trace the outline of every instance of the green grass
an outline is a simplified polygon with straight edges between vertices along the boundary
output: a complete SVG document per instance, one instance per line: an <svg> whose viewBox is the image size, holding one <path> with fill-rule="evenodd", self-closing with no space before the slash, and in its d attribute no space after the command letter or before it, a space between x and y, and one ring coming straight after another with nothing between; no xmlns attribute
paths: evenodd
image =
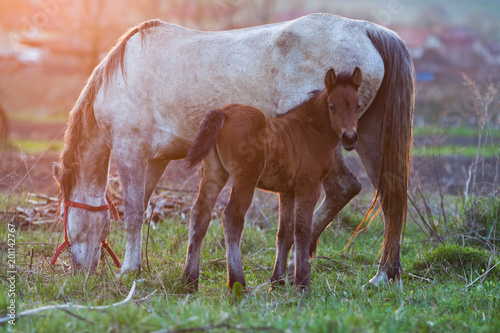
<svg viewBox="0 0 500 333"><path fill-rule="evenodd" d="M412 151L412 155L415 157L441 157L448 156L459 157L476 158L477 146L451 145L442 145L440 146L413 146ZM500 153L498 145L486 145L485 148L481 147L479 156L482 158L493 158L498 157ZM343 156L357 156L357 153L354 151L349 152L343 151Z"/></svg>
<svg viewBox="0 0 500 333"><path fill-rule="evenodd" d="M426 156L430 157L437 156L451 156L472 157L472 158L476 157L477 147L478 146L447 145L442 146L420 147L414 146L412 150L413 156ZM480 148L480 158L490 158L499 156L499 146L488 145Z"/></svg>
<svg viewBox="0 0 500 333"><path fill-rule="evenodd" d="M66 124L68 120L68 115L69 109L65 112L48 114L40 114L33 110L28 109L17 112L12 112L7 115L11 121L18 121L22 122L24 121L29 122L33 122L42 124L55 123Z"/></svg>
<svg viewBox="0 0 500 333"><path fill-rule="evenodd" d="M54 142L43 140L16 139L12 141L9 145L10 145L10 149L14 149L18 151L22 151L24 153L33 154L37 154L42 153L47 150L53 152L58 152L62 150L64 143L60 140L55 140ZM7 149L8 147L1 149Z"/></svg>
<svg viewBox="0 0 500 333"><path fill-rule="evenodd" d="M312 289L306 296L287 284L272 291L266 283L270 278L275 254L276 212L269 212L272 226L264 229L250 222L246 223L242 246L242 257L248 292L238 299L226 290L226 278L224 242L220 219L215 219L212 223L203 244L199 292L191 295L185 294L179 279L182 273L187 241L187 224L174 219L163 221L157 230L151 230L148 246L148 262L143 254L143 272L139 278L132 274L122 277L116 276L117 270L101 263L96 274L87 276L69 274L69 269L59 265L52 269L47 262L54 252L56 244L61 241L61 224L54 230L43 227L16 231L17 250L16 299L18 312L50 304L106 305L123 300L129 292L134 279L138 280L134 301L122 306L101 311L71 309L70 313L55 310L17 319L14 331L23 332L147 332L163 329L174 330L212 327L211 332L245 330L252 332L262 329L287 332L312 332L465 331L494 332L500 330L500 297L499 268L466 287L499 260L498 253L487 252L480 248L463 247L452 243L440 247L434 244L410 222L402 248L403 288L391 287L375 290L363 291L361 287L375 274L383 229L379 218L375 219L368 230L356 237L346 252L341 251L363 214L350 207L326 230L320 241L318 256L312 264ZM6 274L6 259L7 219L3 218L0 229L3 238L0 301L0 312L5 313L8 302ZM125 233L123 222L112 223L110 240L120 259L124 257ZM13 198L1 208L10 209L24 200L22 196ZM69 262L69 253L63 253L59 262ZM142 299L155 291L151 297Z"/></svg>
<svg viewBox="0 0 500 333"><path fill-rule="evenodd" d="M459 137L476 138L479 136L480 132L479 128L461 126L453 127L446 127L428 126L423 127L414 127L414 136L427 136L431 135L435 136L437 135L449 137ZM500 138L500 129L494 129L490 131L483 130L483 135L486 135L497 138Z"/></svg>
<svg viewBox="0 0 500 333"><path fill-rule="evenodd" d="M412 150L413 156L425 156L429 157L440 156L455 156L468 157L472 158L476 156L477 146L466 146L458 145L454 146L448 145L442 146L420 147L414 146ZM50 141L42 140L22 140L16 139L10 144L14 149L31 154L38 154L44 152L49 146L48 151L57 152L61 151L64 145L62 141L57 140L52 143ZM499 156L499 146L494 146L488 145L480 150L480 156L486 158L491 158ZM342 152L346 156L357 156L356 152Z"/></svg>

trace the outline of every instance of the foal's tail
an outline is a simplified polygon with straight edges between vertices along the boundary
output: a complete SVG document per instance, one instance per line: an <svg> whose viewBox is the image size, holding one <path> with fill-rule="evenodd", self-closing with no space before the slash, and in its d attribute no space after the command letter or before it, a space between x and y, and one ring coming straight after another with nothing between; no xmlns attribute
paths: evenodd
<svg viewBox="0 0 500 333"><path fill-rule="evenodd" d="M374 108L374 112L379 112L383 120L381 135L382 152L378 184L375 198L367 216L373 211L377 198L380 198L385 218L385 234L383 248L385 260L393 260L397 256L399 262L399 255L400 237L406 227L409 173L411 160L412 132L412 123L414 103L414 73L413 64L408 49L402 40L394 32L371 24L367 31L368 36L383 59L385 74L377 95L370 108ZM366 220L366 216L362 223Z"/></svg>
<svg viewBox="0 0 500 333"><path fill-rule="evenodd" d="M199 163L209 154L210 150L214 148L216 144L218 134L222 128L224 122L225 116L224 112L218 109L216 109L208 112L202 122L198 133L192 145L189 150L185 160L188 168L192 168Z"/></svg>

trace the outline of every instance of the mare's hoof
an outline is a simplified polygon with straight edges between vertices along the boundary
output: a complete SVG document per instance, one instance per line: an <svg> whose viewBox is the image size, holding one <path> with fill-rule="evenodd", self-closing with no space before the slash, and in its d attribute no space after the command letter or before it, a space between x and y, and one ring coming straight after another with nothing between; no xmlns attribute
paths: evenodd
<svg viewBox="0 0 500 333"><path fill-rule="evenodd" d="M375 285L373 284L369 282L367 283L362 286L362 290L366 292L367 291L377 290L379 289L377 285Z"/></svg>
<svg viewBox="0 0 500 333"><path fill-rule="evenodd" d="M295 276L295 267L294 263L289 263L288 269L288 273L287 280L290 284L294 284Z"/></svg>
<svg viewBox="0 0 500 333"><path fill-rule="evenodd" d="M401 278L388 278L388 277L387 273L383 271L379 271L372 279L362 287L364 291L380 289L381 288L391 285L400 286L398 287L402 288L402 282Z"/></svg>
<svg viewBox="0 0 500 333"><path fill-rule="evenodd" d="M141 274L141 265L134 267L123 264L121 268L120 273L117 275L122 276L123 276L131 273L139 275Z"/></svg>
<svg viewBox="0 0 500 333"><path fill-rule="evenodd" d="M369 280L368 284L363 285L363 290L367 291L370 290L378 289L379 288L387 285L389 281L388 282L387 274L384 272L379 271L373 278Z"/></svg>

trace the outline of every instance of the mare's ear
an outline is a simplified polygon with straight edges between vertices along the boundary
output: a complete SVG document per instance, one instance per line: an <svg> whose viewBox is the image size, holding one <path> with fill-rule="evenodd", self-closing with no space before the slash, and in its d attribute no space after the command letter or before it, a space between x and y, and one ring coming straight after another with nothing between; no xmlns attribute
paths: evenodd
<svg viewBox="0 0 500 333"><path fill-rule="evenodd" d="M332 68L330 69L329 69L325 76L325 87L328 89L332 87L335 84L336 80L336 76L335 72L333 68Z"/></svg>
<svg viewBox="0 0 500 333"><path fill-rule="evenodd" d="M362 75L361 70L357 67L356 67L351 77L351 78L352 83L356 86L357 90L359 88L362 82Z"/></svg>
<svg viewBox="0 0 500 333"><path fill-rule="evenodd" d="M61 169L58 163L52 163L52 171L54 179L58 182L59 182L59 180Z"/></svg>

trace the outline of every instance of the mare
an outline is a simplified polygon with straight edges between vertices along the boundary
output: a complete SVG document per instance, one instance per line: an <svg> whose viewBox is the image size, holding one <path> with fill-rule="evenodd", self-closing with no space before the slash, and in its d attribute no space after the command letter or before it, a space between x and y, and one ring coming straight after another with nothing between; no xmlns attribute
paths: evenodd
<svg viewBox="0 0 500 333"><path fill-rule="evenodd" d="M185 160L189 168L203 161L198 197L192 209L189 230L189 241L183 279L189 289L197 289L198 283L201 246L209 225L213 209L220 191L231 176L233 182L229 201L223 213L223 224L226 247L228 282L229 290L237 281L245 287L240 247L246 213L251 204L255 187L279 193L280 209L276 259L271 282L284 282L287 258L291 247L295 243L295 261L294 283L301 288L310 285L310 268L309 253L314 209L321 192L321 183L334 164L334 151L340 140L345 149L354 150L358 139L357 132L359 99L357 93L362 80L361 71L356 67L353 73L341 73L337 76L332 68L325 74L325 89L315 93L313 97L279 117L269 118L256 108L245 105L233 104L208 112L201 124L198 134Z"/></svg>
<svg viewBox="0 0 500 333"><path fill-rule="evenodd" d="M329 68L351 73L357 66L364 75L358 91L358 142L355 149L383 207L385 227L380 262L377 273L370 283L376 285L401 278L400 242L407 211L407 187L412 137L412 119L414 95L413 64L404 42L392 31L367 21L353 20L329 14L312 14L294 20L243 29L207 32L192 30L157 20L147 21L128 31L94 70L70 114L59 164L54 167L54 175L59 183L61 203L65 201L96 207L107 207L106 194L110 154L112 150L123 189L124 211L127 239L121 274L142 269L142 228L145 210L157 183L170 161L185 158L207 111L232 103L251 105L259 109L268 117L276 117L307 100L309 92L324 89L323 76ZM93 211L71 207L67 214L67 237L71 247L72 267L93 270L99 262L100 245L110 231L110 210ZM345 164L340 146L335 149L335 163L321 183L327 195L314 215L309 256L314 257L320 235L338 213L361 189L361 183Z"/></svg>

